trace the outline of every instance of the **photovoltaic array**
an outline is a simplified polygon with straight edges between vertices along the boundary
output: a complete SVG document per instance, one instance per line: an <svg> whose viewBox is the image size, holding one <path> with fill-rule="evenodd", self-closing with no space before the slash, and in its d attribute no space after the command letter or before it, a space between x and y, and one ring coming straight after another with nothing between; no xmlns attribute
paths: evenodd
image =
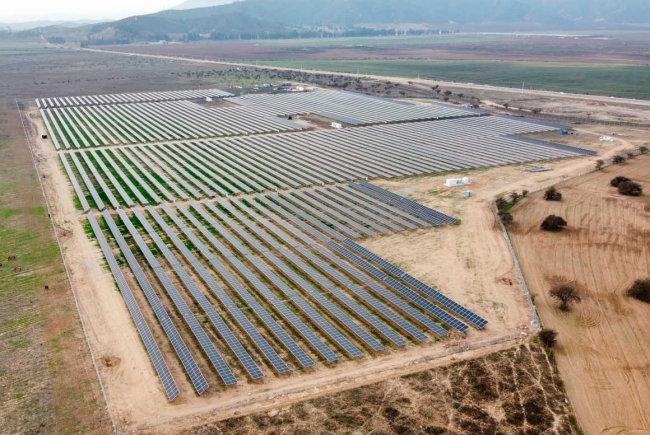
<svg viewBox="0 0 650 435"><path fill-rule="evenodd" d="M255 95L238 97L213 89L200 91L181 91L38 99L37 106L74 191L87 217L167 397L173 401L189 384L198 395L210 388L225 389L240 382L255 382L269 375L283 375L406 348L487 327L489 321L447 295L361 245L366 238L457 224L457 219L391 192L368 181L584 155L590 151L526 138L522 134L557 130L558 126L503 117L441 104L416 105L343 92L322 91L293 95ZM338 130L314 130L284 118L311 114L333 119L354 127ZM210 107L197 100L208 97L228 100L228 106Z"/></svg>

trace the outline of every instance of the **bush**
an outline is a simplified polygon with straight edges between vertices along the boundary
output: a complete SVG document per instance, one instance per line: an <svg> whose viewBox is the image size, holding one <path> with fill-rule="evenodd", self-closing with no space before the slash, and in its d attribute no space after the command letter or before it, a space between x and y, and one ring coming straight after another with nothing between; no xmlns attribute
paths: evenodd
<svg viewBox="0 0 650 435"><path fill-rule="evenodd" d="M597 160L595 165L597 170L601 170L604 166L605 165L605 161L601 159L600 159L598 160Z"/></svg>
<svg viewBox="0 0 650 435"><path fill-rule="evenodd" d="M611 180L610 185L613 187L619 187L620 184L626 182L631 181L631 180L627 178L622 176L618 176Z"/></svg>
<svg viewBox="0 0 650 435"><path fill-rule="evenodd" d="M634 284L628 289L627 294L628 296L643 302L650 304L650 279L644 279L642 280L636 280Z"/></svg>
<svg viewBox="0 0 650 435"><path fill-rule="evenodd" d="M625 157L624 157L620 155L616 155L613 159L613 163L616 164L620 164L624 162L625 162Z"/></svg>
<svg viewBox="0 0 650 435"><path fill-rule="evenodd" d="M514 204L519 200L521 196L518 192L514 191L512 192L511 192L510 196L512 204Z"/></svg>
<svg viewBox="0 0 650 435"><path fill-rule="evenodd" d="M541 225L541 229L545 231L560 231L562 228L567 226L567 222L563 218L553 215L549 215L544 220Z"/></svg>
<svg viewBox="0 0 650 435"><path fill-rule="evenodd" d="M642 186L640 184L630 181L625 181L618 186L618 190L619 194L623 195L632 196L641 196L643 192Z"/></svg>
<svg viewBox="0 0 650 435"><path fill-rule="evenodd" d="M508 226L514 222L514 219L510 212L501 211L500 213L499 211L499 217L502 223L506 226Z"/></svg>
<svg viewBox="0 0 650 435"><path fill-rule="evenodd" d="M504 198L498 198L495 202L495 204L498 210L502 210L506 208L509 204Z"/></svg>
<svg viewBox="0 0 650 435"><path fill-rule="evenodd" d="M646 146L643 146L639 147L639 152L642 154L646 154L648 151L648 147Z"/></svg>
<svg viewBox="0 0 650 435"><path fill-rule="evenodd" d="M522 196L524 197L528 197L527 196L529 193L529 191L527 190L523 190L522 192Z"/></svg>
<svg viewBox="0 0 650 435"><path fill-rule="evenodd" d="M551 289L549 293L551 297L558 299L560 302L560 309L563 311L570 311L570 303L577 303L581 302L581 298L577 290L570 286L566 285L560 285Z"/></svg>
<svg viewBox="0 0 650 435"><path fill-rule="evenodd" d="M558 332L552 329L548 329L544 328L538 333L538 337L543 346L547 348L553 348L557 342L557 338Z"/></svg>
<svg viewBox="0 0 650 435"><path fill-rule="evenodd" d="M550 186L546 191L544 196L545 200L550 201L561 201L562 199L562 195L554 186Z"/></svg>

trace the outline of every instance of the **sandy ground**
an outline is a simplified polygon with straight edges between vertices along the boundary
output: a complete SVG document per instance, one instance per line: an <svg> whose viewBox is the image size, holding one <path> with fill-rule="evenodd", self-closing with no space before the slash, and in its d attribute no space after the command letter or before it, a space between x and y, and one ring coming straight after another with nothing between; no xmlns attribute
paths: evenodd
<svg viewBox="0 0 650 435"><path fill-rule="evenodd" d="M465 200L461 191L443 188L444 177L422 177L400 182L379 183L402 194L415 198L461 218L464 223L457 227L401 234L367 241L365 245L396 262L427 282L441 287L444 292L473 308L491 322L486 331L471 331L465 339L414 347L373 358L341 363L330 369L319 369L309 375L297 374L284 378L268 377L263 384L241 384L228 390L219 390L200 398L186 391L174 404L168 403L111 275L104 267L101 251L84 233L82 213L74 208L73 191L60 167L58 157L51 143L41 140L37 145L38 164L46 177L43 181L52 203L55 222L66 231L63 243L93 347L98 357L114 357L119 363L110 367L102 366L100 370L106 386L111 409L120 429L134 431L151 430L156 433L175 433L179 428L195 426L203 421L226 418L351 388L446 363L458 358L470 358L515 344L517 339L530 324L530 315L503 239L496 227L488 202L497 194L523 188L532 189L553 179L557 180L593 165L595 157L548 163L554 170L548 173L531 174L516 166L471 172L473 197ZM571 137L597 147L599 133L585 130L584 136ZM602 151L606 154L631 145L618 141ZM45 131L39 120L38 131ZM497 344L507 337L510 341Z"/></svg>
<svg viewBox="0 0 650 435"><path fill-rule="evenodd" d="M624 175L642 184L647 192L650 188L650 157L642 156L629 163L608 168L602 171L558 185L564 196L562 203L547 203L537 194L514 209L516 226L511 233L530 288L537 296L535 300L544 324L559 331L559 346L556 353L560 370L581 427L586 434L650 434L650 372L648 364L650 357L650 309L648 305L630 299L623 294L634 280L650 276L650 198L646 195L638 198L622 197L608 183L613 176ZM554 284L573 282L581 293L584 300L569 313L561 312L546 293ZM540 222L548 213L563 216L569 223L568 230L561 234L543 234L539 229Z"/></svg>

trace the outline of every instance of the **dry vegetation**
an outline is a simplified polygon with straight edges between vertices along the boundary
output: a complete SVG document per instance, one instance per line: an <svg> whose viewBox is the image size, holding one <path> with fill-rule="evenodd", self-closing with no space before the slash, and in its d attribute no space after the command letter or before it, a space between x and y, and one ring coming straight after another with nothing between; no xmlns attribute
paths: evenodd
<svg viewBox="0 0 650 435"><path fill-rule="evenodd" d="M223 433L270 434L313 434L350 433L439 435L448 434L466 435L487 434L555 434L560 435L579 434L571 408L566 402L562 382L553 363L552 354L547 354L539 345L531 343L480 358L391 380L296 404L291 406L202 426L186 431L186 435L203 435Z"/></svg>

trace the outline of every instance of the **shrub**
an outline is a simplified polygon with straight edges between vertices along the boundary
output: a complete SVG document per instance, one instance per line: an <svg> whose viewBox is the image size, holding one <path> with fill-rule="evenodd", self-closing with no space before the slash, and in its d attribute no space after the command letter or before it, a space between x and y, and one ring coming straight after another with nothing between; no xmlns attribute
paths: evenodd
<svg viewBox="0 0 650 435"><path fill-rule="evenodd" d="M503 211L499 212L499 217L502 223L506 226L508 226L514 222L514 219L511 213Z"/></svg>
<svg viewBox="0 0 650 435"><path fill-rule="evenodd" d="M498 210L502 210L506 208L508 206L508 202L503 198L498 198L495 202L495 204Z"/></svg>
<svg viewBox="0 0 650 435"><path fill-rule="evenodd" d="M613 159L613 163L616 164L620 164L626 161L624 157L620 155L616 155Z"/></svg>
<svg viewBox="0 0 650 435"><path fill-rule="evenodd" d="M561 201L562 199L562 195L554 186L550 186L546 191L544 196L545 200L550 201Z"/></svg>
<svg viewBox="0 0 650 435"><path fill-rule="evenodd" d="M552 329L548 329L544 328L538 333L538 337L543 346L547 348L553 348L557 342L557 338L558 332Z"/></svg>
<svg viewBox="0 0 650 435"><path fill-rule="evenodd" d="M545 231L558 231L567 226L567 222L563 218L553 215L549 215L544 220L541 225L541 229Z"/></svg>
<svg viewBox="0 0 650 435"><path fill-rule="evenodd" d="M527 196L529 193L529 191L527 190L523 190L522 192L522 196L524 197L528 197Z"/></svg>
<svg viewBox="0 0 650 435"><path fill-rule="evenodd" d="M646 303L650 303L650 279L644 279L640 280L636 280L634 284L628 289L627 294L628 296L638 300Z"/></svg>
<svg viewBox="0 0 650 435"><path fill-rule="evenodd" d="M511 202L514 204L520 199L521 195L515 191L514 191L510 193Z"/></svg>
<svg viewBox="0 0 650 435"><path fill-rule="evenodd" d="M549 293L551 297L558 299L560 303L560 309L563 311L570 311L570 303L577 303L581 302L581 298L577 290L570 286L566 285L560 285L551 289Z"/></svg>
<svg viewBox="0 0 650 435"><path fill-rule="evenodd" d="M618 190L619 194L623 195L632 196L641 196L643 192L642 186L640 184L630 181L625 181L618 186Z"/></svg>
<svg viewBox="0 0 650 435"><path fill-rule="evenodd" d="M611 180L610 185L613 187L619 187L620 184L626 182L631 181L631 180L623 176L618 176Z"/></svg>
<svg viewBox="0 0 650 435"><path fill-rule="evenodd" d="M595 165L597 170L601 170L604 166L605 165L605 161L601 159L600 159L598 160L597 160Z"/></svg>
<svg viewBox="0 0 650 435"><path fill-rule="evenodd" d="M648 151L648 147L646 146L643 146L639 147L639 150L641 154L646 154Z"/></svg>
<svg viewBox="0 0 650 435"><path fill-rule="evenodd" d="M627 154L627 158L630 159L632 159L636 157L636 155L632 152L628 152Z"/></svg>

